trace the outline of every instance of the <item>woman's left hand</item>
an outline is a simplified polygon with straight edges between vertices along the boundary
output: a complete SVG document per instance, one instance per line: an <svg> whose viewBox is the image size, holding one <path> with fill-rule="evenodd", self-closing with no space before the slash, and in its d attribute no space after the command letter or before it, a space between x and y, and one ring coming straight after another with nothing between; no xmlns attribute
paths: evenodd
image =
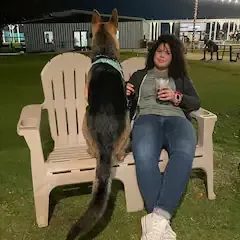
<svg viewBox="0 0 240 240"><path fill-rule="evenodd" d="M175 97L175 95L174 91L170 88L165 88L161 89L158 93L158 96L160 100L165 101L174 101Z"/></svg>

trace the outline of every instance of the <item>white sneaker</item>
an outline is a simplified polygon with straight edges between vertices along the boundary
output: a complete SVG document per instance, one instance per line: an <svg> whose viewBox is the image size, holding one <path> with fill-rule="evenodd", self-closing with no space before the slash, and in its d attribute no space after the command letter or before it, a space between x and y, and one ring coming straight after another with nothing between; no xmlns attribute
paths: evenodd
<svg viewBox="0 0 240 240"><path fill-rule="evenodd" d="M176 234L172 229L168 220L161 216L154 213L152 213L142 217L141 221L142 227L142 235L141 240L176 240Z"/></svg>

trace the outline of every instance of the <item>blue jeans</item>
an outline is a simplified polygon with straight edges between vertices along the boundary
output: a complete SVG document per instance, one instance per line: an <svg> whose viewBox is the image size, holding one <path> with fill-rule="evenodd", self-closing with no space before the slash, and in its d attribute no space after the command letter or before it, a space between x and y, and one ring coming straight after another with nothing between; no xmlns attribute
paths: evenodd
<svg viewBox="0 0 240 240"><path fill-rule="evenodd" d="M138 184L145 203L146 208L148 212L152 212L154 208L159 208L168 212L172 216L175 212L188 183L192 168L192 163L194 158L197 140L195 130L191 122L183 117L150 115L143 115L138 117L133 126L132 137L132 143L133 155L135 160ZM163 175L160 172L158 164L161 151L163 148L166 149L169 155L169 161Z"/></svg>

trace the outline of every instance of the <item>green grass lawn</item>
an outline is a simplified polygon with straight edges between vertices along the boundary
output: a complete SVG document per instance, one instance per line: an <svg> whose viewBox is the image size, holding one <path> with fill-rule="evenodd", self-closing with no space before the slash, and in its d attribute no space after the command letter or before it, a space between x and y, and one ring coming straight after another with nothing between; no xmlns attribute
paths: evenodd
<svg viewBox="0 0 240 240"><path fill-rule="evenodd" d="M0 141L0 240L53 240L65 239L66 233L77 218L82 214L88 203L90 196L90 189L88 184L74 186L74 191L64 191L60 188L54 190L51 197L52 204L57 203L55 207L48 227L40 229L36 226L32 189L29 150L23 138L18 136L16 132L16 127L21 109L27 104L40 103L44 100L40 80L40 72L42 68L53 55L48 54L6 57L0 57ZM240 177L237 167L240 160L240 104L239 100L240 80L240 69L238 65L223 63L209 63L198 61L189 61L189 71L200 95L203 107L217 114L218 120L214 133L215 163L215 189L217 196L216 201L209 201L206 197L204 182L204 178L196 178L195 172L190 182L184 200L173 221L173 226L178 235L178 240L240 240L239 222L240 218ZM116 181L113 188L113 196L106 216L93 234L87 237L86 240L94 239L101 240L115 240L119 239L134 240L140 239L141 233L140 219L145 213L144 211L135 213L126 213L124 195L121 184ZM46 123L44 121L42 142L44 146L50 141ZM122 60L135 54L123 53ZM199 194L204 194L200 199Z"/></svg>

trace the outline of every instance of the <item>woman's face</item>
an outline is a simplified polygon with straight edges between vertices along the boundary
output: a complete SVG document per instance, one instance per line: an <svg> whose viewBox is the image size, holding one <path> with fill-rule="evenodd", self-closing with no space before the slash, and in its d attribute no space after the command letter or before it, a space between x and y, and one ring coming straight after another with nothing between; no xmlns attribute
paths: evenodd
<svg viewBox="0 0 240 240"><path fill-rule="evenodd" d="M171 50L169 45L167 43L165 43L160 44L155 53L154 57L154 61L155 67L159 70L167 70L169 65L170 65L172 58Z"/></svg>

